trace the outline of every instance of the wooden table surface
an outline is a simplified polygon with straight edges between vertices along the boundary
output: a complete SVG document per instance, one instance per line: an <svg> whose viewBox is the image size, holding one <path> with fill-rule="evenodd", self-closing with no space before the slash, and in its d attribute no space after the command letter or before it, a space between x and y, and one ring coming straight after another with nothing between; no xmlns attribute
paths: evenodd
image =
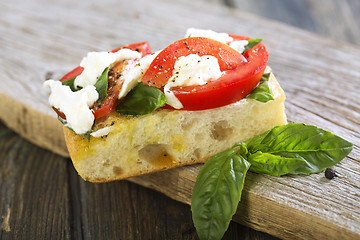
<svg viewBox="0 0 360 240"><path fill-rule="evenodd" d="M127 181L121 181L102 184L93 184L83 181L77 174L68 158L62 157L32 144L8 128L4 123L0 122L0 239L198 239L193 225L189 206L171 199L160 193ZM254 0L250 1L242 0L203 0L203 4L218 5L224 7L234 8L298 27L338 41L340 45L346 43L360 46L360 1L354 0L341 1L331 0ZM223 239L278 239L275 237L239 224L235 222L231 222L230 226ZM4 16L0 16L0 25L8 21ZM78 3L73 7L80 11L81 7ZM5 53L0 45L0 57ZM13 21L23 21L20 16ZM22 62L27 59L19 59L20 67ZM7 37L0 36L0 42ZM14 1L21 5L23 1ZM359 89L353 89L359 93ZM317 48L322 46L313 46Z"/></svg>

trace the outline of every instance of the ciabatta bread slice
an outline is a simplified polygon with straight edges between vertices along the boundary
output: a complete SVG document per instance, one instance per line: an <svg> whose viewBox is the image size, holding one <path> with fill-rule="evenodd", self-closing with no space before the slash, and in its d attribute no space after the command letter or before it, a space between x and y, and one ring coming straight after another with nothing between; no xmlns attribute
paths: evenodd
<svg viewBox="0 0 360 240"><path fill-rule="evenodd" d="M264 103L251 99L244 99L232 104L218 108L199 111L191 111L159 109L147 115L135 117L122 116L115 112L95 121L94 131L107 130L108 134L101 137L91 137L90 141L83 136L78 135L64 127L66 141L71 158L76 169L82 178L91 182L108 182L159 171L179 166L204 162L217 153L231 147L237 142L241 142L260 134L273 127L287 123L284 107L285 96L283 91L272 73L269 83L273 92L275 99Z"/></svg>

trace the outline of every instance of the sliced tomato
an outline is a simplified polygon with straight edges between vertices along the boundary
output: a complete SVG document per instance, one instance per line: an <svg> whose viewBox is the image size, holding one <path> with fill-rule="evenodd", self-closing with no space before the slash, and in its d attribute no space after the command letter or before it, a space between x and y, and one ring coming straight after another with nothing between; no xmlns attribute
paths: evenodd
<svg viewBox="0 0 360 240"><path fill-rule="evenodd" d="M120 75L122 72L125 62L119 62L114 65L109 71L108 85L107 96L100 104L96 103L90 108L93 110L95 119L99 118L106 115L111 112L114 108L117 102L117 97L122 86L122 82L120 79ZM143 57L153 52L148 42L141 42L139 43L135 43L111 50L111 52L116 52L122 49L128 49L140 52ZM78 66L68 73L63 76L60 81L70 80L76 77L81 74L84 69L82 66ZM65 115L57 109L54 109L60 118L66 119Z"/></svg>
<svg viewBox="0 0 360 240"><path fill-rule="evenodd" d="M63 76L60 80L61 82L66 80L70 80L76 77L82 73L84 69L83 67L79 66L75 68L74 69Z"/></svg>
<svg viewBox="0 0 360 240"><path fill-rule="evenodd" d="M145 42L136 43L127 45L123 47L121 47L111 50L111 52L116 52L122 49L128 49L139 52L142 54L142 57L152 53L152 51L149 43L145 41Z"/></svg>
<svg viewBox="0 0 360 240"><path fill-rule="evenodd" d="M244 53L244 56L225 44L211 39L199 37L193 37L179 40L171 44L159 53L143 76L142 81L147 84L162 89L172 75L176 59L180 57L195 53L201 56L206 55L211 55L217 58L219 63L220 69L224 73L221 77L215 80L210 81L204 85L200 85L176 87L171 89L182 104L184 110L202 110L224 106L240 100L249 94L256 86L259 82L263 74L267 64L268 58L268 53L266 47L260 43ZM234 40L250 39L246 37L233 35L231 36L235 36Z"/></svg>
<svg viewBox="0 0 360 240"><path fill-rule="evenodd" d="M245 40L249 40L250 38L250 37L239 35L232 34L228 34L232 39L233 37L233 41Z"/></svg>
<svg viewBox="0 0 360 240"><path fill-rule="evenodd" d="M121 61L114 64L114 65L110 70L109 68L108 79L108 84L107 95L106 97L100 104L96 102L92 107L94 114L95 119L99 118L106 115L111 112L114 107L116 107L117 99L118 96L120 91L123 84L123 80L121 77L122 72L123 74L124 69L129 60L124 60L126 61Z"/></svg>

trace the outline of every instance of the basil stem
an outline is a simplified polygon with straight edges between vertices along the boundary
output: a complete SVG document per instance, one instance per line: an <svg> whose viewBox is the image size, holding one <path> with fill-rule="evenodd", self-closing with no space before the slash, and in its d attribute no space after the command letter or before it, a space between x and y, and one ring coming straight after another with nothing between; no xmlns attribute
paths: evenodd
<svg viewBox="0 0 360 240"><path fill-rule="evenodd" d="M240 200L246 174L250 166L249 162L245 160L235 147L223 152L216 154L206 162L198 174L193 191L191 206L193 221L200 239L221 239L227 229L232 217L235 213Z"/></svg>
<svg viewBox="0 0 360 240"><path fill-rule="evenodd" d="M271 73L264 73L259 83L255 89L248 95L244 98L253 99L265 103L271 100L273 100L275 99L272 91L269 84L269 80L271 75Z"/></svg>
<svg viewBox="0 0 360 240"><path fill-rule="evenodd" d="M165 105L166 99L164 93L157 88L145 84L141 82L130 91L119 104L116 109L117 112L123 115L134 116L147 114Z"/></svg>

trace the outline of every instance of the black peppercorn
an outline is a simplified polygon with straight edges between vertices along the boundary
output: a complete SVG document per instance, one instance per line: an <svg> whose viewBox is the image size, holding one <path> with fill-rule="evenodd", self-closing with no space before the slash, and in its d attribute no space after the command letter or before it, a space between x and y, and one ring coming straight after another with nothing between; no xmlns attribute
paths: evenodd
<svg viewBox="0 0 360 240"><path fill-rule="evenodd" d="M325 177L330 180L337 176L335 170L334 170L331 168L327 168L325 171Z"/></svg>

